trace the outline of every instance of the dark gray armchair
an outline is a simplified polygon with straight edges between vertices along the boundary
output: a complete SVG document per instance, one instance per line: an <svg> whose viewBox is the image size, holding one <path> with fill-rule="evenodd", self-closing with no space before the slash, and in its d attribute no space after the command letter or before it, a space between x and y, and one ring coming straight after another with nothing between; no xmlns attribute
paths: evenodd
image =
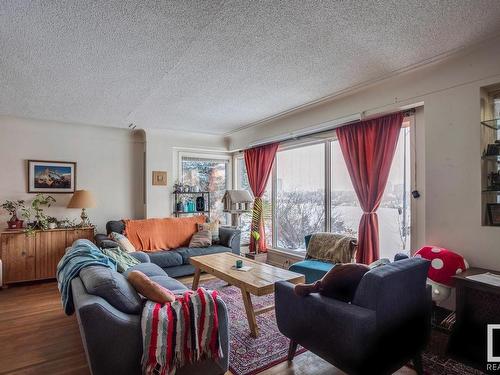
<svg viewBox="0 0 500 375"><path fill-rule="evenodd" d="M350 374L391 374L412 360L418 373L422 374L421 352L424 348L430 336L431 300L430 290L426 287L426 281L429 262L418 258L411 258L373 269L365 274L358 287L352 303L348 303L314 294L304 297L296 296L293 290L294 286L287 282L277 282L275 291L276 316L279 330L290 339L289 361L293 359L297 345L299 344L340 369Z"/></svg>

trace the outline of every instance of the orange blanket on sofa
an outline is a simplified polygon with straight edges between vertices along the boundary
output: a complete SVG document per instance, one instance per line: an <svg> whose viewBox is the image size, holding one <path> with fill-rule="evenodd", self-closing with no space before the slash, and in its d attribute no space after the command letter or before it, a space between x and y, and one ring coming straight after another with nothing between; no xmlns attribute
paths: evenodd
<svg viewBox="0 0 500 375"><path fill-rule="evenodd" d="M187 246L193 234L197 232L197 224L206 222L206 216L192 216L194 217L176 218L146 219L142 220L124 220L125 224L125 234L137 250L141 250L147 252L153 252L161 250L172 249L180 247Z"/></svg>

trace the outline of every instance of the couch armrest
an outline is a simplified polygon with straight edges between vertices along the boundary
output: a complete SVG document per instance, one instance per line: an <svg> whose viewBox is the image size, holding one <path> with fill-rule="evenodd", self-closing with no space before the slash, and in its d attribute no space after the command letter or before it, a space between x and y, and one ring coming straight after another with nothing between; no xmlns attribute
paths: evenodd
<svg viewBox="0 0 500 375"><path fill-rule="evenodd" d="M232 249L232 253L240 255L240 248L241 230L237 229L225 227L219 227L219 243L223 246L229 247Z"/></svg>
<svg viewBox="0 0 500 375"><path fill-rule="evenodd" d="M376 336L376 315L375 311L316 294L312 294L306 297L297 296L294 292L294 285L288 282L276 282L275 287L275 301L276 317L279 330L286 336L328 361L334 364L340 361L348 367L355 364L368 353Z"/></svg>
<svg viewBox="0 0 500 375"><path fill-rule="evenodd" d="M140 320L142 316L126 314L113 307L105 299L87 293L80 279L75 277L71 283L78 323L89 366L93 374L140 374L141 370L142 340Z"/></svg>
<svg viewBox="0 0 500 375"><path fill-rule="evenodd" d="M130 255L142 263L150 263L150 258L148 254L144 252L140 251L136 251L136 252L129 253Z"/></svg>
<svg viewBox="0 0 500 375"><path fill-rule="evenodd" d="M217 304L219 328L219 337L223 355L224 356L217 360L218 365L221 366L222 374L226 373L229 369L229 330L228 313L227 308L223 300L219 297L217 297L216 302Z"/></svg>

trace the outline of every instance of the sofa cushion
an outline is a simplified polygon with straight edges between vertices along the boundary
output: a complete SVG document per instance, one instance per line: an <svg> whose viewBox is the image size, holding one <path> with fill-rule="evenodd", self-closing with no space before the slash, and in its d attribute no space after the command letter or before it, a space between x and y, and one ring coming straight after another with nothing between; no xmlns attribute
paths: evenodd
<svg viewBox="0 0 500 375"><path fill-rule="evenodd" d="M182 264L189 264L189 258L192 256L196 256L212 254L217 253L227 252L231 252L231 248L223 246L217 245L215 246L211 246L203 248L193 248L185 247L177 249L176 252L179 253L182 258Z"/></svg>
<svg viewBox="0 0 500 375"><path fill-rule="evenodd" d="M195 248L208 247L212 245L212 235L210 231L208 230L201 230L192 235L189 245L190 248Z"/></svg>
<svg viewBox="0 0 500 375"><path fill-rule="evenodd" d="M135 248L125 235L116 232L112 232L109 236L111 240L115 241L123 251L129 253L134 252L137 250Z"/></svg>
<svg viewBox="0 0 500 375"><path fill-rule="evenodd" d="M216 221L198 224L198 231L203 231L207 230L210 231L212 237L212 241L219 241L219 232L220 224L218 220Z"/></svg>
<svg viewBox="0 0 500 375"><path fill-rule="evenodd" d="M108 235L112 232L123 234L125 229L125 223L121 220L118 220L114 221L108 221L106 224L106 230Z"/></svg>
<svg viewBox="0 0 500 375"><path fill-rule="evenodd" d="M130 314L139 314L142 309L142 299L132 286L128 282L125 277L117 272L105 267L99 266L90 266L81 270L79 275L88 293L94 295L98 296L104 299L111 305L122 312Z"/></svg>
<svg viewBox="0 0 500 375"><path fill-rule="evenodd" d="M141 263L146 263L150 262L150 258L149 258L148 254L145 253L140 251L137 251L129 254L136 259Z"/></svg>
<svg viewBox="0 0 500 375"><path fill-rule="evenodd" d="M290 271L298 273L305 275L305 283L312 283L320 279L329 271L336 265L334 264L316 260L305 260L293 264L289 268Z"/></svg>
<svg viewBox="0 0 500 375"><path fill-rule="evenodd" d="M139 271L143 273L147 276L149 277L156 276L167 276L166 272L160 267L157 265L153 263L142 263L129 268L124 274L123 274L126 278L130 272L135 270Z"/></svg>
<svg viewBox="0 0 500 375"><path fill-rule="evenodd" d="M166 268L176 266L182 265L183 261L182 257L177 250L164 250L162 251L148 253L151 262L154 263L162 268Z"/></svg>
<svg viewBox="0 0 500 375"><path fill-rule="evenodd" d="M189 289L183 284L175 279L172 278L167 276L151 276L150 279L165 288L171 291L175 294L181 294L185 292L185 291Z"/></svg>

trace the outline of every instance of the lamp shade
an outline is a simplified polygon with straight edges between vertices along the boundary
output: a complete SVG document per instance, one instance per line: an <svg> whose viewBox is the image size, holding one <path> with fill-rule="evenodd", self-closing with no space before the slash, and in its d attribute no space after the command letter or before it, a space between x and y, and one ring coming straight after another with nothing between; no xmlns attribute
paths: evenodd
<svg viewBox="0 0 500 375"><path fill-rule="evenodd" d="M73 195L67 206L67 208L90 208L95 207L96 204L93 196L91 192L87 190L77 190Z"/></svg>

